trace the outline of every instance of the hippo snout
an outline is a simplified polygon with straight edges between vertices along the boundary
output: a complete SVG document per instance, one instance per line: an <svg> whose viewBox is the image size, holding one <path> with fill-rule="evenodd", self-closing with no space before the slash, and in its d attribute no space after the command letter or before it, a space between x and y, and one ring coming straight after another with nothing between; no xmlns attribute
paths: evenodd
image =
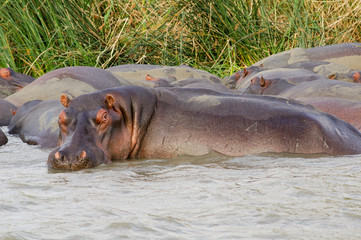
<svg viewBox="0 0 361 240"><path fill-rule="evenodd" d="M55 150L49 155L48 160L48 166L52 168L60 169L73 170L78 170L87 168L91 168L96 166L95 161L91 159L91 158L85 150L78 152L80 153L74 154L69 154L65 151L59 150Z"/></svg>

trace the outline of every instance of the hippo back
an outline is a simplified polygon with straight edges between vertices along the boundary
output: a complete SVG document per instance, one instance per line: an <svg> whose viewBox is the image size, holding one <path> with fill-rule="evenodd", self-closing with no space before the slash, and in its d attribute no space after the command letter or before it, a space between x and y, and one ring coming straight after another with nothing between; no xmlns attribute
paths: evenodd
<svg viewBox="0 0 361 240"><path fill-rule="evenodd" d="M199 79L205 79L213 83L221 83L221 79L215 75L202 70L197 69L187 66L183 65L177 66L162 66L156 65L134 64L130 64L128 65L123 65L111 67L105 70L107 70L119 79L126 80L132 83L132 85L143 86L154 86L154 83L150 83L145 81L147 75L150 75L155 78L168 79L172 82L186 79L190 78Z"/></svg>
<svg viewBox="0 0 361 240"><path fill-rule="evenodd" d="M74 97L102 89L113 87L121 85L119 81L111 74L109 72L102 69L91 67L67 67L52 71L40 77L33 82L22 89L21 91L11 95L5 99L19 107L27 101L36 100L51 100L58 99L62 93L66 93Z"/></svg>
<svg viewBox="0 0 361 240"><path fill-rule="evenodd" d="M48 148L56 146L59 133L58 122L57 122L59 113L64 109L63 105L57 100L48 100L44 101L38 100L34 100L26 103L19 109L11 121L9 125L9 133L14 134L19 134L20 138L25 142L29 144L38 144L42 147Z"/></svg>
<svg viewBox="0 0 361 240"><path fill-rule="evenodd" d="M10 121L12 118L14 113L17 109L17 107L13 104L3 99L0 99L0 126L5 126L9 125Z"/></svg>

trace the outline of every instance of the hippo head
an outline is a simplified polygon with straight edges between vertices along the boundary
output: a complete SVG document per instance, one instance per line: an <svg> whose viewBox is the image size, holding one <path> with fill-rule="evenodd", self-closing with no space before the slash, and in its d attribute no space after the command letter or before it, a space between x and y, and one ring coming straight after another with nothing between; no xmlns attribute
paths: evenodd
<svg viewBox="0 0 361 240"><path fill-rule="evenodd" d="M250 84L245 93L257 94L261 95L266 94L265 92L270 85L271 85L272 81L264 79L261 75L260 79L259 77L255 77L251 79Z"/></svg>
<svg viewBox="0 0 361 240"><path fill-rule="evenodd" d="M145 106L152 103L151 97L146 100L142 99L148 97L147 92L137 95L134 92L139 89L134 89L130 87L125 87L119 90L114 89L104 90L89 94L82 95L72 100L67 96L63 94L60 99L65 108L59 115L58 123L60 131L58 141L58 147L51 152L48 158L48 166L51 168L73 170L77 170L95 167L101 164L106 164L111 163L111 159L125 159L135 156L140 145L139 141L145 133L146 125L143 129L143 123L146 124L152 114L153 109Z"/></svg>
<svg viewBox="0 0 361 240"><path fill-rule="evenodd" d="M33 77L23 74L15 72L10 68L0 68L0 97L3 98L7 96L12 94L21 89L30 83L35 80Z"/></svg>
<svg viewBox="0 0 361 240"><path fill-rule="evenodd" d="M260 72L266 70L263 66L263 64L262 64L258 66L252 66L245 68L241 71L236 72L235 77L236 82L236 86L240 85L241 83L245 81L246 78L251 76L255 75L255 74Z"/></svg>
<svg viewBox="0 0 361 240"><path fill-rule="evenodd" d="M60 169L76 170L94 167L103 163L110 163L110 153L106 150L109 143L109 136L111 133L113 124L120 121L119 114L114 114L112 110L115 101L112 95L105 96L102 103L96 102L101 99L90 99L87 95L77 98L72 101L64 93L60 99L62 104L67 108L59 114L58 124L60 132L58 142L58 147L49 155L48 162L49 167Z"/></svg>

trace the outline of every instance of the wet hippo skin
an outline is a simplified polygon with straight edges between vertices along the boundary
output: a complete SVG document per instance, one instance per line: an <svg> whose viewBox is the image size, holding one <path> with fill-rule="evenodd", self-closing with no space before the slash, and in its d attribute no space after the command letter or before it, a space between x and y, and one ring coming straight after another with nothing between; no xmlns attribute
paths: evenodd
<svg viewBox="0 0 361 240"><path fill-rule="evenodd" d="M11 103L3 99L0 99L0 126L5 126L9 125L10 122L13 116L13 115L17 109L17 107Z"/></svg>
<svg viewBox="0 0 361 240"><path fill-rule="evenodd" d="M63 105L57 100L47 100L43 101L39 100L34 100L25 103L24 105L20 107L13 118L12 118L8 127L10 134L17 134L21 138L23 142L34 145L39 145L44 148L53 148L56 146L59 133L57 121L57 117L60 112L64 109Z"/></svg>
<svg viewBox="0 0 361 240"><path fill-rule="evenodd" d="M122 85L112 74L105 70L93 67L78 66L76 67L68 67L55 70L43 75L25 87L20 91L13 94L7 97L6 100L12 103L18 107L29 101L36 100L53 100L58 99L62 93L66 93L74 97L84 94L93 92L102 89L119 86Z"/></svg>
<svg viewBox="0 0 361 240"><path fill-rule="evenodd" d="M301 98L296 100L298 100L311 105L320 110L331 114L349 123L354 126L359 130L361 130L361 101L354 101L342 98L322 97L316 97L314 98Z"/></svg>
<svg viewBox="0 0 361 240"><path fill-rule="evenodd" d="M2 130L0 128L0 146L5 145L8 141L7 137L6 136Z"/></svg>
<svg viewBox="0 0 361 240"><path fill-rule="evenodd" d="M109 163L113 160L137 157L152 157L169 158L179 155L188 155L197 156L207 154L213 151L230 156L238 156L268 152L311 153L322 153L331 155L350 154L361 154L361 133L351 125L340 120L331 115L318 111L313 108L288 100L265 96L251 95L237 95L221 93L205 89L179 88L162 88L152 89L132 86L108 89L89 94L83 95L71 100L65 95L61 95L61 102L67 108L59 114L59 123L60 133L58 141L58 147L51 152L48 159L48 166L52 168L75 170L94 167L103 163Z"/></svg>

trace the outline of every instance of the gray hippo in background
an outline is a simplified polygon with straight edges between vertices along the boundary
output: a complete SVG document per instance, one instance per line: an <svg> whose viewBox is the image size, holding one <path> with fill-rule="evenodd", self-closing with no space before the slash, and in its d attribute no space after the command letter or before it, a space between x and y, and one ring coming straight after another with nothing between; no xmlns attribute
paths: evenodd
<svg viewBox="0 0 361 240"><path fill-rule="evenodd" d="M221 80L216 76L204 71L185 66L167 66L145 65L122 65L109 68L105 70L99 68L82 66L74 67L68 67L55 70L43 75L27 86L19 92L7 97L6 100L19 107L27 101L36 100L52 100L59 99L63 92L73 97L103 89L120 86L127 86L131 85L152 87L156 84L146 80L147 74L157 77L169 79L180 80L192 77L196 78L207 79L211 82L216 82Z"/></svg>
<svg viewBox="0 0 361 240"><path fill-rule="evenodd" d="M112 73L116 77L120 80L125 80L132 83L128 85L143 86L155 86L153 85L148 85L151 83L144 83L143 79L145 81L148 74L154 78L163 79L171 83L173 82L191 78L194 79L199 79L206 80L211 83L222 84L221 79L217 76L208 72L190 67L185 65L175 66L146 65L144 64L130 64L126 65L122 65L111 67L106 70ZM142 80L143 82L138 83Z"/></svg>
<svg viewBox="0 0 361 240"><path fill-rule="evenodd" d="M240 91L240 92L261 94L262 91L268 91L268 93L263 93L266 95L277 95L281 91L291 86L301 83L305 82L309 82L317 80L325 79L324 77L311 71L303 69L279 68L261 71L251 74L245 77L242 81L238 82L236 89ZM264 79L264 84L260 84L260 79ZM266 90L266 86L268 87Z"/></svg>
<svg viewBox="0 0 361 240"><path fill-rule="evenodd" d="M27 85L35 80L33 77L13 71L13 69L9 68L0 68L0 99L2 99L18 91Z"/></svg>
<svg viewBox="0 0 361 240"><path fill-rule="evenodd" d="M266 68L300 68L310 70L327 78L342 80L351 81L355 72L361 70L361 43L343 43L337 44L304 49L302 48L297 48L272 55L252 65L257 66L262 65Z"/></svg>
<svg viewBox="0 0 361 240"><path fill-rule="evenodd" d="M118 86L120 85L118 79L108 72L102 69L91 67L67 67L52 71L40 77L22 89L22 90L7 97L6 100L12 103L18 107L22 106L26 102L34 100L52 100L59 99L62 93L66 93L74 97L84 94L107 88Z"/></svg>
<svg viewBox="0 0 361 240"><path fill-rule="evenodd" d="M347 67L354 70L361 70L361 43L342 43L340 44L336 44L317 47L302 49L304 48L296 48L269 56L252 65L258 66L262 64L264 67L271 68L275 68L286 67L290 65L298 63L302 63L307 64L307 62L319 62L336 63Z"/></svg>
<svg viewBox="0 0 361 240"><path fill-rule="evenodd" d="M288 88L277 95L281 97L296 99L327 97L334 98L343 99L347 99L353 101L361 101L361 85L358 83L354 83L335 80L324 80L320 79L322 80L317 80L309 82L305 82L297 84L292 87Z"/></svg>
<svg viewBox="0 0 361 240"><path fill-rule="evenodd" d="M156 78L148 74L145 79L154 83L154 88L162 87L167 88L181 87L184 88L196 88L207 89L224 93L234 93L236 92L231 89L227 88L226 86L222 84L217 81L217 83L211 82L207 79L188 78L177 81L172 81L172 79L170 79Z"/></svg>
<svg viewBox="0 0 361 240"><path fill-rule="evenodd" d="M0 99L0 126L5 126L9 125L10 121L15 113L17 109L17 107L13 104L3 99Z"/></svg>
<svg viewBox="0 0 361 240"><path fill-rule="evenodd" d="M18 134L22 141L29 144L34 145L39 145L45 148L52 148L56 146L59 133L58 124L58 116L60 112L64 109L63 105L57 100L47 100L43 101L39 100L34 100L25 103L21 106L12 119L8 127L10 134Z"/></svg>
<svg viewBox="0 0 361 240"><path fill-rule="evenodd" d="M324 77L323 78L341 80L351 82L361 81L358 71L361 71L361 43L342 43L305 49L301 48L296 48L269 56L256 63L251 66L237 72L230 76L226 77L222 80L225 84L231 88L234 88L241 83L246 76L249 77L262 71L281 68L302 69L311 71Z"/></svg>

